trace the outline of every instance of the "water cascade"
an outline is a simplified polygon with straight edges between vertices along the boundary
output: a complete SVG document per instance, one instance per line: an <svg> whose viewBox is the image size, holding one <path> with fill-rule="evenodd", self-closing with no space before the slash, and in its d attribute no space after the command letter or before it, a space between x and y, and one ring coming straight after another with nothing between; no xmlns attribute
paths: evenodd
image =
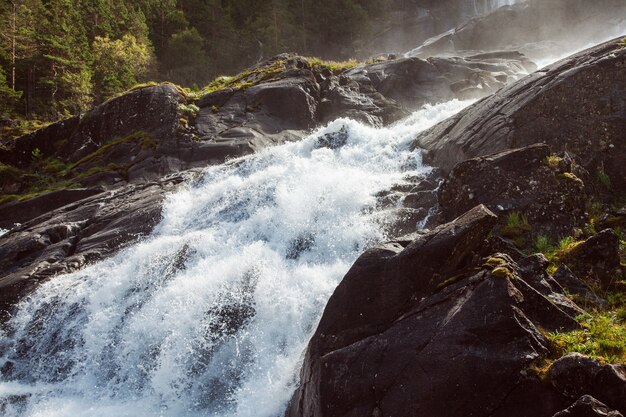
<svg viewBox="0 0 626 417"><path fill-rule="evenodd" d="M0 332L0 413L5 416L88 417L198 416L279 417L294 388L302 354L331 292L359 254L369 246L385 239L385 225L376 209L376 193L428 172L417 151L410 151L408 145L416 133L453 114L470 103L454 102L424 108L394 126L377 130L347 119L336 120L300 142L286 144L219 166L208 168L197 181L167 198L162 221L150 237L109 259L75 273L50 279L25 300Z"/></svg>

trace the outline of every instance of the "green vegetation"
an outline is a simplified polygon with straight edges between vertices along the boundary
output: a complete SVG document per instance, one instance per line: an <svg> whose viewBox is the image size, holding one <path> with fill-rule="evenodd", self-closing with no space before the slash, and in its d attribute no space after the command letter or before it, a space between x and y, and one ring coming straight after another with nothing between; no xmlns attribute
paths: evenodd
<svg viewBox="0 0 626 417"><path fill-rule="evenodd" d="M79 166L88 162L101 159L111 148L122 144L134 142L141 142L142 149L153 149L157 147L158 143L145 132L141 131L137 131L125 137L114 138L101 146L94 152L84 157L69 167L68 172Z"/></svg>
<svg viewBox="0 0 626 417"><path fill-rule="evenodd" d="M183 116L194 118L196 117L199 111L199 107L194 104L180 104L179 106L179 110Z"/></svg>
<svg viewBox="0 0 626 417"><path fill-rule="evenodd" d="M395 4L388 0L374 1L349 0L327 3L310 0L121 0L117 1L91 0L76 2L65 0L11 0L0 3L0 97L0 113L11 118L51 121L84 111L92 105L109 99L139 83L168 80L189 87L190 92L199 92L202 85L209 91L224 87L243 88L259 80L216 77L224 73L233 73L281 53L296 51L304 55L320 55L340 61L368 53L364 48L374 36L386 28L395 13L408 13L414 5L401 3ZM312 59L313 64L327 67L335 73L356 65L356 61L340 62Z"/></svg>
<svg viewBox="0 0 626 417"><path fill-rule="evenodd" d="M553 246L550 239L547 235L540 235L535 238L534 243L534 249L538 252L544 254L549 260L548 254L551 254L553 251Z"/></svg>
<svg viewBox="0 0 626 417"><path fill-rule="evenodd" d="M584 182L574 174L570 172L566 172L558 175L560 179L576 182L578 185L584 186Z"/></svg>
<svg viewBox="0 0 626 417"><path fill-rule="evenodd" d="M39 150L35 149L30 165L22 170L5 164L0 164L0 204L17 200L22 201L53 191L64 189L81 187L81 181L93 175L104 172L116 172L123 178L128 178L129 165L122 165L111 162L107 163L103 162L105 156L117 146L125 144L134 144L144 149L153 149L159 144L146 133L141 131L137 131L125 137L114 138L105 143L92 153L72 164L53 157L44 158Z"/></svg>
<svg viewBox="0 0 626 417"><path fill-rule="evenodd" d="M555 155L551 155L546 158L546 163L549 167L553 169L557 169L560 165L563 160L564 159Z"/></svg>
<svg viewBox="0 0 626 417"><path fill-rule="evenodd" d="M483 265L483 267L487 268L492 270L496 268L506 264L507 262L505 259L497 257L490 257Z"/></svg>
<svg viewBox="0 0 626 417"><path fill-rule="evenodd" d="M508 279L513 280L516 278L515 277L511 270L506 267L501 266L494 269L491 272L494 277L502 279Z"/></svg>
<svg viewBox="0 0 626 417"><path fill-rule="evenodd" d="M446 279L438 284L436 288L437 290L441 290L460 281L464 278L464 274L459 274Z"/></svg>
<svg viewBox="0 0 626 417"><path fill-rule="evenodd" d="M611 191L613 189L611 180L609 176L601 169L600 168L597 172L597 178L601 185L602 184L607 190Z"/></svg>
<svg viewBox="0 0 626 417"><path fill-rule="evenodd" d="M561 356L568 353L576 352L587 355L604 362L611 363L626 363L626 327L623 310L594 313L595 314L579 316L577 320L581 325L581 329L565 333L555 332L547 335L557 355Z"/></svg>
<svg viewBox="0 0 626 417"><path fill-rule="evenodd" d="M329 60L325 60L315 57L306 57L306 58L310 65L314 68L325 68L329 69L332 73L337 74L349 69L353 68L361 64L357 60L353 59L341 62Z"/></svg>
<svg viewBox="0 0 626 417"><path fill-rule="evenodd" d="M508 213L506 223L501 229L501 235L506 238L511 239L516 246L523 247L526 243L526 239L524 238L524 234L532 230L527 218L528 217L516 211Z"/></svg>

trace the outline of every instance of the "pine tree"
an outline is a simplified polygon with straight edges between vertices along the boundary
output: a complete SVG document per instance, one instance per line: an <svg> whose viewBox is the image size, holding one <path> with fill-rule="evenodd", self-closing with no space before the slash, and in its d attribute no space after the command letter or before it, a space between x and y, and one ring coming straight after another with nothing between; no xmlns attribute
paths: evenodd
<svg viewBox="0 0 626 417"><path fill-rule="evenodd" d="M173 34L167 44L163 61L163 71L166 78L174 82L185 85L191 85L195 83L206 83L209 79L208 75L209 73L208 68L209 64L204 47L204 40L195 28L192 28Z"/></svg>
<svg viewBox="0 0 626 417"><path fill-rule="evenodd" d="M6 75L2 67L0 65L0 117L4 117L11 116L19 98L22 96L21 92L16 91L10 87L7 83Z"/></svg>
<svg viewBox="0 0 626 417"><path fill-rule="evenodd" d="M0 26L7 29L0 32L0 49L6 58L8 72L5 76L9 87L15 92L27 91L26 99L30 98L32 86L30 82L33 68L33 62L37 53L36 35L35 31L37 10L41 10L39 0L12 0L4 3L0 11ZM17 104L15 100L11 100L14 106Z"/></svg>
<svg viewBox="0 0 626 417"><path fill-rule="evenodd" d="M44 18L40 40L40 48L42 55L43 77L38 81L47 90L50 100L50 112L58 116L62 114L76 114L87 109L92 101L91 93L92 87L91 55L86 30L79 11L72 0L50 0L44 7Z"/></svg>

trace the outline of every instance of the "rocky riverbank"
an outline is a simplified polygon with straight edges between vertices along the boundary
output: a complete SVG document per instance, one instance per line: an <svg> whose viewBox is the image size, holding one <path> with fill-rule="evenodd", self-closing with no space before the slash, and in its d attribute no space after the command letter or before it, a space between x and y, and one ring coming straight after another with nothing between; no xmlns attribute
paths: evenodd
<svg viewBox="0 0 626 417"><path fill-rule="evenodd" d="M286 416L499 416L616 416L626 414L626 319L626 251L625 246L626 216L624 179L626 110L626 49L617 39L540 71L482 101L421 135L415 144L430 150L429 159L447 173L439 192L439 226L367 251L353 266L331 298L304 359L300 385L289 406Z"/></svg>

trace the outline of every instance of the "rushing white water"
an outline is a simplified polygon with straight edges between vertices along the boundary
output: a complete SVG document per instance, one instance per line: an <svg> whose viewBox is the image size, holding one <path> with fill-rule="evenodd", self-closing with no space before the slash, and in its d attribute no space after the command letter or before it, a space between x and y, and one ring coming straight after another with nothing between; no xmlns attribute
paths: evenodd
<svg viewBox="0 0 626 417"><path fill-rule="evenodd" d="M339 119L300 142L287 144L207 170L200 181L170 196L164 207L163 220L150 237L110 259L76 273L51 279L24 301L0 335L0 414L7 416L75 417L210 416L267 417L280 415L295 386L302 354L330 294L358 255L368 246L385 238L376 207L376 193L428 171L417 152L410 151L407 146L416 133L467 106L467 101L426 107L395 126L376 130L350 120ZM337 146L319 147L323 139Z"/></svg>

